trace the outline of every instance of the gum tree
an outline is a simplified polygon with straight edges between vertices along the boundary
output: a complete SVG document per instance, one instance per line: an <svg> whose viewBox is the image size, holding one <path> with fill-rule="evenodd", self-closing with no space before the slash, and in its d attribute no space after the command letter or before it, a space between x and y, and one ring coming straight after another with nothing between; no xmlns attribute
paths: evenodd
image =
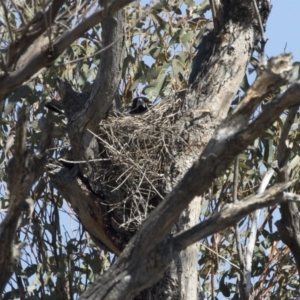
<svg viewBox="0 0 300 300"><path fill-rule="evenodd" d="M196 5L193 1L153 3L144 7L130 1L95 2L91 1L53 1L46 4L34 1L1 3L3 21L0 90L2 105L1 133L2 137L2 208L4 212L0 230L1 291L5 300L16 296L22 299L133 299L198 299L222 295L234 299L264 299L275 294L286 300L297 296L299 261L298 182L298 111L300 88L298 82L298 63L292 63L291 55L285 54L267 61L264 56L264 32L271 6L269 0L247 1L205 1ZM130 109L133 99L143 95L151 100L146 112L137 115ZM248 85L249 63L257 76L252 86ZM211 22L203 15L210 9L213 17ZM67 216L75 225L65 229ZM257 222L262 211L263 221Z"/></svg>

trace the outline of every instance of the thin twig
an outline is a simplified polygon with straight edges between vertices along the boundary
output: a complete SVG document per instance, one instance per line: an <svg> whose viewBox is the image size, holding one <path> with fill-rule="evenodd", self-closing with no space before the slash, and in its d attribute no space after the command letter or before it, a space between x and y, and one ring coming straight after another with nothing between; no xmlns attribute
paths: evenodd
<svg viewBox="0 0 300 300"><path fill-rule="evenodd" d="M243 254L241 245L240 232L238 223L236 223L235 226L235 233L236 245L238 256L241 273L241 283L239 287L244 290L240 290L240 295L246 295L245 291L246 292L244 288L245 284L245 278L244 274L245 268L244 264L245 260ZM233 192L233 201L236 205L239 201L238 200L237 192L238 188L238 168L239 160L238 155L235 159L234 168L234 173Z"/></svg>
<svg viewBox="0 0 300 300"><path fill-rule="evenodd" d="M127 157L123 154L118 151L112 147L104 140L100 137L94 133L92 131L88 130L89 132L103 143L109 148L113 151L117 153L123 157L124 159L128 160L131 164L135 166L135 168L141 172L143 172L139 166L130 158ZM150 184L153 189L161 199L165 199L164 198L159 192L148 178L149 177L145 176L146 181Z"/></svg>
<svg viewBox="0 0 300 300"><path fill-rule="evenodd" d="M237 265L228 260L224 257L220 255L220 254L208 247L204 244L203 243L199 243L200 245L204 247L208 250L216 255L220 258L228 263L235 268L240 272L241 272L241 268Z"/></svg>
<svg viewBox="0 0 300 300"><path fill-rule="evenodd" d="M246 284L247 294L250 295L251 289L251 272L252 268L253 254L257 236L257 231L260 213L262 209L259 209L254 212L252 223L247 250L246 261L245 273L246 277ZM267 187L275 172L273 168L270 168L265 175L263 179L257 192L257 195L264 193Z"/></svg>
<svg viewBox="0 0 300 300"><path fill-rule="evenodd" d="M124 37L122 36L120 37L105 47L99 50L93 54L80 58L65 62L57 64L57 66L60 66L78 62L81 61L91 58L92 58L109 49L110 48L122 38ZM149 8L145 10L145 11L141 17L136 20L133 25L127 28L126 31L129 32L144 18L148 15L151 10L151 9L150 5Z"/></svg>
<svg viewBox="0 0 300 300"><path fill-rule="evenodd" d="M225 208L208 219L183 232L176 235L172 238L174 250L180 251L204 238L232 225L256 209L279 203L284 203L288 201L295 202L300 202L300 196L292 193L286 193L285 190L296 184L296 180L286 183L274 185L260 195L252 195L241 201L237 204L232 204Z"/></svg>
<svg viewBox="0 0 300 300"><path fill-rule="evenodd" d="M92 162L107 161L111 161L111 159L92 159L81 161L76 160L76 161L69 160L61 158L60 157L59 161L73 164L79 164Z"/></svg>
<svg viewBox="0 0 300 300"><path fill-rule="evenodd" d="M263 25L262 22L261 18L256 1L257 0L252 0L255 10L259 24L260 29L261 33L261 60L265 59L264 58L264 55L265 45L267 41L265 38Z"/></svg>

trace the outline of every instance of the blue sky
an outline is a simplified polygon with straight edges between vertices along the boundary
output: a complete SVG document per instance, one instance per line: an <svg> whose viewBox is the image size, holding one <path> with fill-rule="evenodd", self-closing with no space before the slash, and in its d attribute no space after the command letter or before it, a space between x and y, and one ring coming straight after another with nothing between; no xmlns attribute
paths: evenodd
<svg viewBox="0 0 300 300"><path fill-rule="evenodd" d="M266 45L266 53L269 57L278 55L284 52L284 49L286 45L286 52L290 52L293 53L294 59L296 61L300 61L300 41L299 37L300 27L300 0L271 0L273 7L267 24L266 37L269 39Z"/></svg>

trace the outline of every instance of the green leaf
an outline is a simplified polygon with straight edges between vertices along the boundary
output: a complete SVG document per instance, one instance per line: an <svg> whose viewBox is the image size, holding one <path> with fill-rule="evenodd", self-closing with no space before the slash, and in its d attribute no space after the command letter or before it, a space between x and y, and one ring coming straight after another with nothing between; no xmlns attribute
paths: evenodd
<svg viewBox="0 0 300 300"><path fill-rule="evenodd" d="M179 38L181 42L188 51L189 48L189 43L192 39L194 36L195 35L191 32L187 32L183 30L183 31L180 32L179 37Z"/></svg>
<svg viewBox="0 0 300 300"><path fill-rule="evenodd" d="M172 60L173 75L175 76L179 73L183 71L183 67L181 62L177 59L176 58Z"/></svg>
<svg viewBox="0 0 300 300"><path fill-rule="evenodd" d="M154 47L156 48L152 48L149 52L150 55L155 59L157 59L160 54L162 50L160 47Z"/></svg>
<svg viewBox="0 0 300 300"><path fill-rule="evenodd" d="M175 34L173 31L173 35L170 41L168 46L171 47L176 43L179 43L179 37L180 31L176 31Z"/></svg>
<svg viewBox="0 0 300 300"><path fill-rule="evenodd" d="M250 169L249 166L241 162L240 161L238 165L240 166L238 167L246 170L249 170Z"/></svg>
<svg viewBox="0 0 300 300"><path fill-rule="evenodd" d="M161 73L158 78L150 84L145 87L143 91L143 93L149 96L149 98L154 97L155 97L159 96L161 92L165 82L166 78L166 74L165 73Z"/></svg>
<svg viewBox="0 0 300 300"><path fill-rule="evenodd" d="M157 21L159 25L163 27L164 28L166 21L164 20L157 14L150 13L149 16L149 18L153 20L153 21Z"/></svg>
<svg viewBox="0 0 300 300"><path fill-rule="evenodd" d="M0 202L0 209L8 209L10 201L10 198L7 196L3 196L5 197L1 197Z"/></svg>
<svg viewBox="0 0 300 300"><path fill-rule="evenodd" d="M196 10L195 9L195 14L197 14L201 16L204 16L205 12L206 12L210 9L210 5L209 0L205 0L199 5L198 6Z"/></svg>
<svg viewBox="0 0 300 300"><path fill-rule="evenodd" d="M178 15L182 15L181 9L177 6L174 6L172 7L174 12Z"/></svg>
<svg viewBox="0 0 300 300"><path fill-rule="evenodd" d="M191 7L195 6L195 4L194 0L184 0L184 2L187 6Z"/></svg>

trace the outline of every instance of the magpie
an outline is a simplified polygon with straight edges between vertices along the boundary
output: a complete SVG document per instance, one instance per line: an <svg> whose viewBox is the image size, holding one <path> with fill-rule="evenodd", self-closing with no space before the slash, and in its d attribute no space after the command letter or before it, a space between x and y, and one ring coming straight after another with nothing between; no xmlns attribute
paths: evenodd
<svg viewBox="0 0 300 300"><path fill-rule="evenodd" d="M45 104L44 107L45 107L52 111L61 115L65 114L60 101L56 100L54 100L54 99L50 101Z"/></svg>
<svg viewBox="0 0 300 300"><path fill-rule="evenodd" d="M129 112L129 114L140 114L146 112L151 103L148 98L141 96L139 97L134 98L130 109Z"/></svg>

